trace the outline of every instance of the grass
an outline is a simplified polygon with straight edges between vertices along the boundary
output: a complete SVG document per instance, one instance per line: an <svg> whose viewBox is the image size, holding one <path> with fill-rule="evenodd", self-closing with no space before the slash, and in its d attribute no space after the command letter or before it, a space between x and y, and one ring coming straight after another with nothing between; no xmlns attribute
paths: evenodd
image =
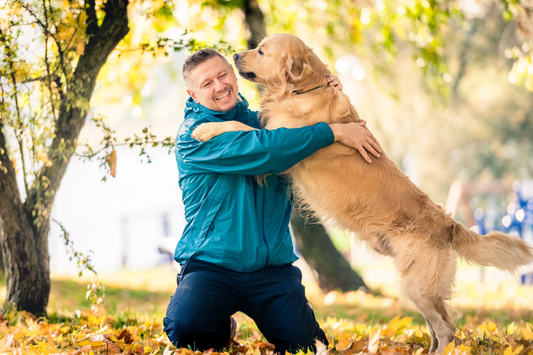
<svg viewBox="0 0 533 355"><path fill-rule="evenodd" d="M413 324L425 325L425 321L421 314L405 305L398 299L396 285L391 282L392 272L387 265L384 270L377 267L365 267L364 276L371 288L377 291L375 296L358 291L343 294L335 291L326 294L322 292L312 278L310 271L303 261L298 261L299 267L303 270L307 296L313 305L318 320L325 321L328 317L372 324L387 323L396 316L413 318ZM151 320L162 322L168 303L175 290L176 271L169 267L159 267L150 270L138 271L121 271L109 274L101 273L100 278L105 286L105 294L104 305L106 314L116 317L125 317L142 321ZM459 326L464 325L470 320L482 321L488 319L503 326L519 321L533 322L533 287L519 285L511 279L499 281L491 281L483 283L472 281L460 282L452 303ZM90 302L85 299L86 285L92 281L89 276L80 278L74 276L52 275L52 287L48 309L50 316L60 317L71 314L76 311L90 308ZM5 280L0 277L0 301L5 297ZM253 322L244 315L240 315L241 321L248 323Z"/></svg>
<svg viewBox="0 0 533 355"><path fill-rule="evenodd" d="M33 320L14 315L8 316L10 328L0 325L0 338L7 334L14 334L12 347L22 349L28 353L51 353L57 350L74 352L78 349L88 349L97 353L102 347L101 334L107 334L105 339L107 350L114 344L137 353L162 353L169 345L168 339L163 335L161 325L170 297L174 293L176 272L171 267L160 267L149 270L141 271L121 271L107 274L102 272L99 277L105 286L104 307L91 312L89 301L85 300L87 285L93 281L89 276L80 278L64 275L52 275L52 287L48 309L48 322L38 325ZM376 291L373 296L360 291L344 293L334 291L327 293L322 292L312 278L312 274L303 261L297 262L303 273L307 296L313 305L317 318L335 346L332 350L333 354L345 355L347 350L338 350L351 343L351 350L366 346L362 352L369 352L371 348L377 346L371 339L376 336L383 352L402 349L403 354L419 355L427 353L428 337L424 319L418 312L404 306L398 298L390 263L371 261L362 266L363 276L370 287ZM458 336L467 344L457 353L450 353L445 355L480 354L488 352L505 355L533 355L531 324L533 320L533 287L522 286L512 279L490 271L485 272L485 282L479 282L479 270L461 265L456 296L452 302L459 328ZM251 319L241 313L234 315L239 323L238 338L245 353L273 354L253 341L264 339ZM120 335L125 329L131 333L132 339L129 344L120 341ZM5 280L0 277L0 302L5 296ZM523 354L510 354L521 345L525 349ZM188 355L200 355L181 349L175 354ZM519 329L512 337L508 334L511 329Z"/></svg>

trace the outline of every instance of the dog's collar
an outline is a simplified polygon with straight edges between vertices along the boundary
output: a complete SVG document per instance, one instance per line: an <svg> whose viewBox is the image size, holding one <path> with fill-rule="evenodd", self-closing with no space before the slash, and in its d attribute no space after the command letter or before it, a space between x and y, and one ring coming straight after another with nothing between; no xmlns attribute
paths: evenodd
<svg viewBox="0 0 533 355"><path fill-rule="evenodd" d="M323 84L325 85L321 85L305 91L300 90L296 90L292 92L294 93L292 94L299 95L310 92L317 89L327 86L327 84Z"/></svg>

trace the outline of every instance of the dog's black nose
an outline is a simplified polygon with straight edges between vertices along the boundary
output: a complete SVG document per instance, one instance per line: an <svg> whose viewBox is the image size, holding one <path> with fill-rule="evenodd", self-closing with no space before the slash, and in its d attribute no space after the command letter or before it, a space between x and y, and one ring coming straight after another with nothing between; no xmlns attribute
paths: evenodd
<svg viewBox="0 0 533 355"><path fill-rule="evenodd" d="M233 56L234 61L237 61L239 57L239 54L237 53L236 52Z"/></svg>

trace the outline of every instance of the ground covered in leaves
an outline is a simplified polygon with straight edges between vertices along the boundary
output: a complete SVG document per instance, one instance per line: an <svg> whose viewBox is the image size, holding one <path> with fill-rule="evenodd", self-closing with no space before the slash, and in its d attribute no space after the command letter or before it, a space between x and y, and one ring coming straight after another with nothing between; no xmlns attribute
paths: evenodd
<svg viewBox="0 0 533 355"><path fill-rule="evenodd" d="M251 319L240 313L235 316L239 324L236 340L239 344L219 353L214 351L202 353L193 349L175 349L163 332L161 323L170 296L174 290L172 271L152 270L151 272L121 273L102 278L106 287L106 296L103 306L93 310L84 298L87 280L54 276L48 318L37 319L30 314L14 311L0 319L0 354L133 354L198 355L273 355L276 351L262 336ZM395 294L395 285L371 285L377 292L373 295L360 291L347 293L331 292L324 295L313 283L306 283L308 297L312 302L319 321L330 341L329 349L319 346L319 352L323 355L327 352L334 355L376 354L391 355L427 355L430 337L423 319L418 313L403 306ZM458 325L457 340L445 349L444 355L480 354L511 355L533 355L533 287L519 286L515 281L492 282L469 282L460 284L453 305ZM0 283L0 302L6 289Z"/></svg>

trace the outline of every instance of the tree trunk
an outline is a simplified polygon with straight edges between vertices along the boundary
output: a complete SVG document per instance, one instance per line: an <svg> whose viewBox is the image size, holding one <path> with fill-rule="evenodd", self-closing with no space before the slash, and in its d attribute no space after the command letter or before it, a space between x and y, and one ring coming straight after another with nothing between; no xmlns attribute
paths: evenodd
<svg viewBox="0 0 533 355"><path fill-rule="evenodd" d="M7 291L6 302L13 304L19 309L25 310L37 315L43 315L48 299L50 284L48 259L40 260L36 248L35 237L29 221L23 207L17 185L15 171L9 158L5 137L3 130L0 134L0 163L6 169L0 170L1 179L0 184L0 237L7 281ZM1 122L0 129L3 129Z"/></svg>
<svg viewBox="0 0 533 355"><path fill-rule="evenodd" d="M362 278L357 274L334 246L325 229L319 221L308 215L303 217L296 207L291 216L291 230L299 250L305 260L311 268L320 288L324 291L340 290L344 292L362 288L367 288Z"/></svg>
<svg viewBox="0 0 533 355"><path fill-rule="evenodd" d="M0 161L5 169L0 169L0 241L5 267L7 286L6 304L10 304L20 310L28 311L36 315L45 315L50 289L48 235L50 227L50 212L58 189L77 144L77 140L85 122L88 110L75 104L69 95L63 95L53 140L48 154L52 165L42 167L37 174L30 188L26 201L22 204L17 185L15 172L10 160L4 132L0 132ZM108 0L105 4L106 14L101 26L97 26L97 20L93 10L95 1L89 1L88 12L90 24L87 28L89 40L72 76L68 79L70 92L80 96L89 104L98 74L110 54L129 31L127 13L128 0Z"/></svg>
<svg viewBox="0 0 533 355"><path fill-rule="evenodd" d="M264 20L264 16L262 12L257 3L257 0L245 0L244 5L245 21L250 32L250 38L247 39L248 49L252 49L256 48L261 41L266 35L266 29Z"/></svg>
<svg viewBox="0 0 533 355"><path fill-rule="evenodd" d="M309 223L299 213L296 207L291 216L291 230L296 241L298 249L313 271L314 276L322 290L327 291L338 289L344 291L357 290L361 287L366 287L361 277L352 269L350 265L337 250L333 244L324 227L316 220L308 217ZM259 7L256 0L245 0L244 5L245 21L250 32L250 38L247 39L248 49L254 49L266 35L266 30L263 13ZM260 93L263 90L262 85L258 85Z"/></svg>

